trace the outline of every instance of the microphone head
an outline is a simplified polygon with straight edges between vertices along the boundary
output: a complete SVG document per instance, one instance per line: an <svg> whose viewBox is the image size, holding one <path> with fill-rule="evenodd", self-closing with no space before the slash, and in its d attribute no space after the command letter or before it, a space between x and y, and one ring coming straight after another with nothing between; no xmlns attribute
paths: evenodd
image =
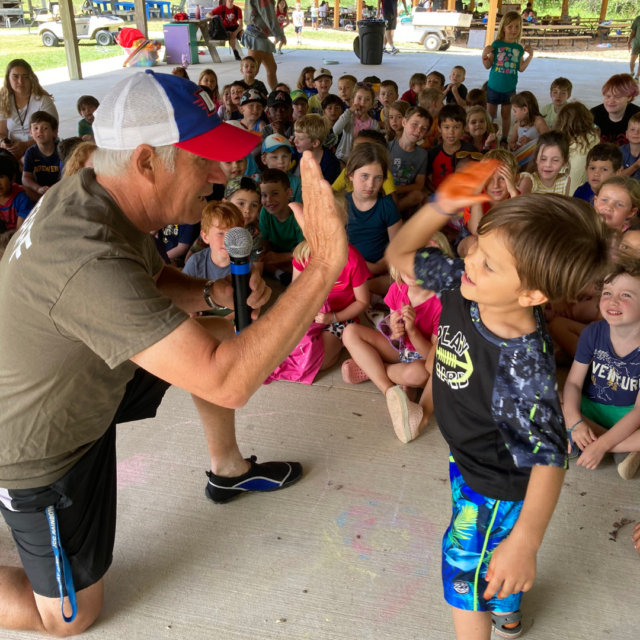
<svg viewBox="0 0 640 640"><path fill-rule="evenodd" d="M231 258L245 258L250 256L253 246L253 239L249 231L241 227L236 227L229 230L226 234L224 241L225 247Z"/></svg>

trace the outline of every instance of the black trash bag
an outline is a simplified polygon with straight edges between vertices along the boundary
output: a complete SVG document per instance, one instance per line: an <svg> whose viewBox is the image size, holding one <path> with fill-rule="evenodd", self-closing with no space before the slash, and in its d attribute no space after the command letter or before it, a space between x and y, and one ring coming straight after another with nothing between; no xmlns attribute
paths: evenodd
<svg viewBox="0 0 640 640"><path fill-rule="evenodd" d="M213 16L209 23L209 39L216 40L225 41L229 39L228 34L222 23L221 17L217 16Z"/></svg>

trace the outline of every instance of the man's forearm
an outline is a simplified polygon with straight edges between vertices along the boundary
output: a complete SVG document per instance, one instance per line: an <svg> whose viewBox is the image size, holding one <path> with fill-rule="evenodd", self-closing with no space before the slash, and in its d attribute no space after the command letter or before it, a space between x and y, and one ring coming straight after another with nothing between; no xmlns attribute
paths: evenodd
<svg viewBox="0 0 640 640"><path fill-rule="evenodd" d="M566 471L564 468L545 466L533 466L522 510L520 515L511 535L518 537L537 551L539 548L558 501Z"/></svg>
<svg viewBox="0 0 640 640"><path fill-rule="evenodd" d="M171 266L165 265L156 283L160 292L172 300L176 306L188 313L193 313L208 309L207 305L204 298L204 286L208 280L201 278L197 278L184 274L179 270Z"/></svg>

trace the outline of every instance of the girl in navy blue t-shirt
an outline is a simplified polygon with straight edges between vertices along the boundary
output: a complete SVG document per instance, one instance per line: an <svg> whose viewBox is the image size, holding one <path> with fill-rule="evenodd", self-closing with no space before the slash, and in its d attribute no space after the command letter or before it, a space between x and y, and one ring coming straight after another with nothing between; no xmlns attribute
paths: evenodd
<svg viewBox="0 0 640 640"><path fill-rule="evenodd" d="M345 175L353 186L353 191L346 194L348 209L347 235L349 242L362 254L374 278L370 283L370 291L384 296L391 285L384 253L390 241L401 227L402 221L396 205L391 195L385 197L381 189L387 176L388 166L386 150L375 142L358 144L353 148L346 165Z"/></svg>
<svg viewBox="0 0 640 640"><path fill-rule="evenodd" d="M605 281L600 304L600 311L604 319L586 327L580 336L576 356L565 386L564 397L564 412L573 453L579 453L578 465L595 470L606 452L621 453L616 459L621 477L631 479L640 465L640 261L636 257L619 257L614 270Z"/></svg>

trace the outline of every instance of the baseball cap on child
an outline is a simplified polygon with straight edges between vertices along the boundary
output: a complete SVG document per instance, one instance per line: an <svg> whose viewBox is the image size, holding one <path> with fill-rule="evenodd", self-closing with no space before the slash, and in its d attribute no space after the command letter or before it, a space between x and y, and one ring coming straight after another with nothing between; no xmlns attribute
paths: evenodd
<svg viewBox="0 0 640 640"><path fill-rule="evenodd" d="M290 97L293 104L294 104L299 100L301 99L308 103L308 97L304 91L297 89L292 91L291 90Z"/></svg>
<svg viewBox="0 0 640 640"><path fill-rule="evenodd" d="M292 150L292 146L288 139L284 136L280 134L272 134L267 137L264 141L262 147L262 153L268 153L272 152L281 147L286 147Z"/></svg>
<svg viewBox="0 0 640 640"><path fill-rule="evenodd" d="M259 193L256 183L250 176L239 176L232 179L227 184L224 193L224 198L228 200L235 192L242 190Z"/></svg>
<svg viewBox="0 0 640 640"><path fill-rule="evenodd" d="M241 99L240 106L242 106L251 103L258 102L264 106L265 102L264 98L261 92L255 89L247 89L243 94Z"/></svg>
<svg viewBox="0 0 640 640"><path fill-rule="evenodd" d="M270 93L267 100L267 107L273 107L280 104L287 106L292 106L292 101L291 96L286 92L282 90L275 90Z"/></svg>
<svg viewBox="0 0 640 640"><path fill-rule="evenodd" d="M315 71L314 76L314 81L322 77L326 76L327 77L332 78L332 75L330 71L324 68L319 68Z"/></svg>
<svg viewBox="0 0 640 640"><path fill-rule="evenodd" d="M224 122L218 117L214 102L203 88L183 78L166 73L156 73L152 70L147 70L120 81L105 96L95 114L93 131L98 148L114 150L132 150L144 143L155 147L173 145L207 159L226 162L237 160L251 152L259 142L259 134L237 129Z"/></svg>

